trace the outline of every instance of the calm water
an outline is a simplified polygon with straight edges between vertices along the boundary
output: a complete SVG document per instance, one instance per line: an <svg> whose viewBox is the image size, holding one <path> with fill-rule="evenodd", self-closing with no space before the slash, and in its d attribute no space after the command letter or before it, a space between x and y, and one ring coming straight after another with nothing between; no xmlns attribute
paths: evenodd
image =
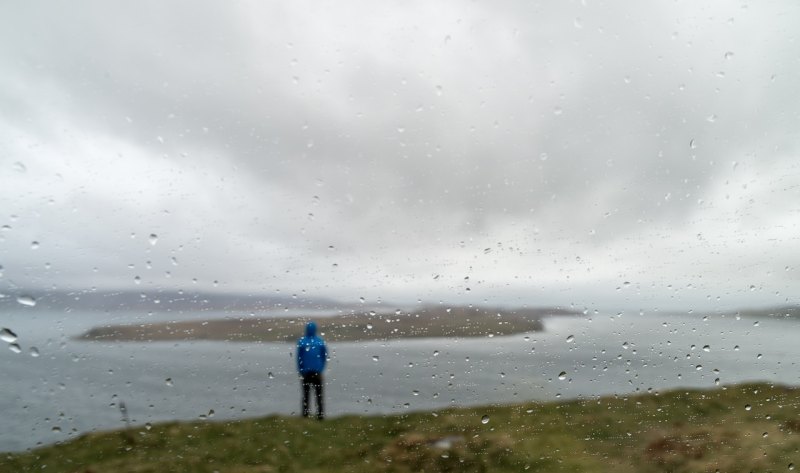
<svg viewBox="0 0 800 473"><path fill-rule="evenodd" d="M348 413L379 413L530 400L549 400L663 389L681 386L711 388L717 383L763 380L800 385L800 345L794 340L800 321L739 319L716 315L599 315L583 318L547 319L545 332L475 339L438 339L332 344L332 357L326 375L326 410L332 416ZM87 431L122 427L119 402L125 402L133 424L213 415L213 420L298 412L299 388L293 365L292 345L212 342L106 343L72 341L70 337L101 323L119 323L137 321L131 314L56 314L30 309L0 316L0 325L15 330L22 353L15 353L2 341L0 360L3 388L0 400L4 428L0 430L0 451L20 450L73 437ZM38 348L39 357L31 356L30 347Z"/></svg>

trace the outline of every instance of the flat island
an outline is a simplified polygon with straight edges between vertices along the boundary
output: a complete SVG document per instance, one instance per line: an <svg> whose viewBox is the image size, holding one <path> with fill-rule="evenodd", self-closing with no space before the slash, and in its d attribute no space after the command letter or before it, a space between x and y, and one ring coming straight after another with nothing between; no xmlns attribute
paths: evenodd
<svg viewBox="0 0 800 473"><path fill-rule="evenodd" d="M580 312L559 308L540 308L498 309L482 307L421 307L413 311L383 313L371 311L313 318L317 323L323 336L330 341L358 341L432 337L476 337L499 336L543 330L542 318L553 316L577 316ZM111 325L92 328L76 338L83 340L125 341L164 341L209 340L255 342L294 342L303 332L305 323L313 317L249 317L125 325Z"/></svg>

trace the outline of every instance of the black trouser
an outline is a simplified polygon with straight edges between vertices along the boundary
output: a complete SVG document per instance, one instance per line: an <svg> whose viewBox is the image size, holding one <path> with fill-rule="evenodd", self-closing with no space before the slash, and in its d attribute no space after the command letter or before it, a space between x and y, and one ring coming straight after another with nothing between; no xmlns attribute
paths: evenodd
<svg viewBox="0 0 800 473"><path fill-rule="evenodd" d="M318 372L312 372L302 375L302 413L303 417L308 417L309 413L309 392L312 386L314 387L317 406L317 415L318 419L322 419L324 415L323 400L323 383L322 374Z"/></svg>

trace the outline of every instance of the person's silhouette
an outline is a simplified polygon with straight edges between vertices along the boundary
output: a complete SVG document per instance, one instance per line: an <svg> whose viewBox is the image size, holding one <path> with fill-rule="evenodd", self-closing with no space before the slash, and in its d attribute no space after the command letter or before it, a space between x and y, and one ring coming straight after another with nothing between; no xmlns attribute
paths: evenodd
<svg viewBox="0 0 800 473"><path fill-rule="evenodd" d="M327 348L323 339L316 335L317 325L313 322L309 322L306 326L305 336L299 339L297 343L297 368L302 380L302 417L309 417L309 399L310 389L314 387L317 406L317 419L322 420L324 416L323 397L323 379L322 375L327 359Z"/></svg>

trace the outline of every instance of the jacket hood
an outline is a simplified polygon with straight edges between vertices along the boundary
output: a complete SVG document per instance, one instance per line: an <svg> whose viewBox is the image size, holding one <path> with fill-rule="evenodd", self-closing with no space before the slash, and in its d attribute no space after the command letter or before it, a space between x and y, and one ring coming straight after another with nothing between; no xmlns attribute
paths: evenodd
<svg viewBox="0 0 800 473"><path fill-rule="evenodd" d="M313 337L316 335L317 327L315 323L316 322L309 322L306 326L306 330L305 335L308 337Z"/></svg>

